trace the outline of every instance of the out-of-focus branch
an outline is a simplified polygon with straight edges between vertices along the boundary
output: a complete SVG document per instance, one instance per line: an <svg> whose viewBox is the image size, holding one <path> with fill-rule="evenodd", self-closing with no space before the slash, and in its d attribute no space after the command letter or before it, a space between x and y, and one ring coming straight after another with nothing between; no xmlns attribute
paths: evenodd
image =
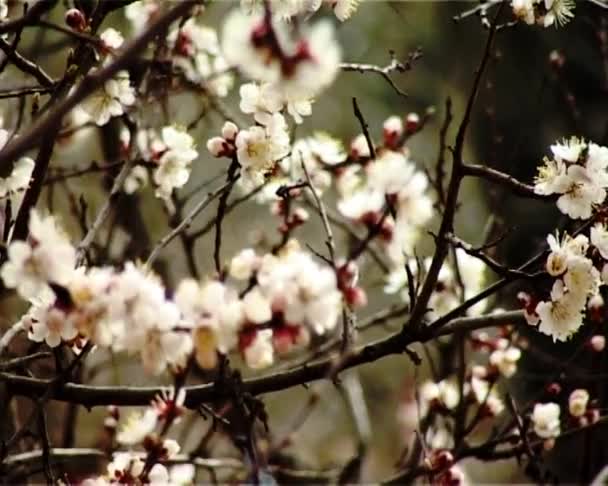
<svg viewBox="0 0 608 486"><path fill-rule="evenodd" d="M0 37L0 48L11 62L20 70L25 73L29 74L33 77L43 86L47 88L51 88L55 86L55 81L45 72L41 66L26 58L13 48L7 41Z"/></svg>

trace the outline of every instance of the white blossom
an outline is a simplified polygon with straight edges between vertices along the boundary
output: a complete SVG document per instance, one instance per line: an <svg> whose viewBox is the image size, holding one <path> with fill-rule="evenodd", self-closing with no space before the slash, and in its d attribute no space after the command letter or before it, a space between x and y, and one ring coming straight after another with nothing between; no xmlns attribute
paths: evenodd
<svg viewBox="0 0 608 486"><path fill-rule="evenodd" d="M533 424L534 432L540 437L546 439L557 437L560 432L560 408L558 404L551 402L547 403L537 403L534 407L531 419Z"/></svg>
<svg viewBox="0 0 608 486"><path fill-rule="evenodd" d="M30 237L28 242L20 241L13 241L8 248L8 260L2 267L0 274L6 286L10 288L16 288L18 293L25 299L33 298L49 288L49 284L67 285L74 271L76 256L75 250L65 235L60 229L52 216L41 217L36 210L32 210L30 214L29 228Z"/></svg>
<svg viewBox="0 0 608 486"><path fill-rule="evenodd" d="M8 16L8 9L7 0L0 0L0 21L1 21L5 20Z"/></svg>
<svg viewBox="0 0 608 486"><path fill-rule="evenodd" d="M539 302L536 307L536 312L540 318L539 331L550 336L555 340L565 341L580 328L583 322L583 311L585 303L585 297L575 292L568 292L564 291L564 283L560 280L556 280L551 293L551 300Z"/></svg>
<svg viewBox="0 0 608 486"><path fill-rule="evenodd" d="M333 82L338 73L341 51L335 39L334 28L330 23L323 21L302 30L300 38L295 38L288 25L280 21L276 15L269 24L263 13L255 13L249 16L236 9L228 17L224 25L222 40L222 47L228 62L236 66L246 75L256 81L271 83L281 92L284 99L301 99L312 98Z"/></svg>
<svg viewBox="0 0 608 486"><path fill-rule="evenodd" d="M268 329L255 331L255 335L252 341L244 350L244 358L248 366L254 369L260 369L265 368L273 364L274 360L274 349L272 343L272 330Z"/></svg>
<svg viewBox="0 0 608 486"><path fill-rule="evenodd" d="M140 1L133 2L127 5L125 9L125 16L130 22L135 33L141 32L152 18L158 14L161 4L160 0L138 0Z"/></svg>
<svg viewBox="0 0 608 486"><path fill-rule="evenodd" d="M125 112L125 108L135 104L135 92L130 83L128 71L120 71L115 77L106 81L103 86L92 94L81 103L81 107L98 126L103 126L113 117L120 116Z"/></svg>
<svg viewBox="0 0 608 486"><path fill-rule="evenodd" d="M224 98L232 87L234 79L221 52L216 31L209 27L199 24L195 18L190 18L182 25L176 25L169 33L167 38L168 44L172 51L172 61L174 65L182 70L187 79L195 83L202 83L212 94Z"/></svg>
<svg viewBox="0 0 608 486"><path fill-rule="evenodd" d="M573 417L581 417L585 414L589 400L589 394L587 390L583 389L575 389L570 395L568 401L568 409L570 413Z"/></svg>
<svg viewBox="0 0 608 486"><path fill-rule="evenodd" d="M142 413L136 412L131 413L125 422L121 427L117 434L116 439L120 444L132 446L139 444L149 435L153 432L156 427L158 419L156 412L153 409L149 408Z"/></svg>
<svg viewBox="0 0 608 486"><path fill-rule="evenodd" d="M544 4L547 11L543 22L545 27L555 24L560 26L569 22L574 16L573 10L575 9L575 0L544 0Z"/></svg>
<svg viewBox="0 0 608 486"><path fill-rule="evenodd" d="M274 113L265 127L253 126L248 129L239 131L235 142L238 160L241 166L243 184L259 185L263 182L265 174L272 168L278 160L286 156L289 152L290 146L287 125L283 116L278 113Z"/></svg>
<svg viewBox="0 0 608 486"><path fill-rule="evenodd" d="M156 147L162 154L158 160L158 166L155 170L153 175L154 181L157 186L156 195L163 199L169 198L173 190L184 186L189 179L191 162L198 157L198 153L195 148L194 143L194 139L183 129L173 126L167 126L162 128L161 133L161 138L162 146Z"/></svg>
<svg viewBox="0 0 608 486"><path fill-rule="evenodd" d="M109 28L100 34L100 38L106 47L112 49L117 49L121 47L124 42L124 38L120 32L113 28Z"/></svg>
<svg viewBox="0 0 608 486"><path fill-rule="evenodd" d="M6 197L8 195L14 194L27 188L29 184L34 165L34 161L28 157L21 157L14 165L10 175L5 178L0 178L0 198Z"/></svg>
<svg viewBox="0 0 608 486"><path fill-rule="evenodd" d="M200 366L207 369L215 367L217 361L217 352L227 353L236 346L238 339L238 333L244 321L243 306L235 290L218 281L213 280L202 284L190 279L186 279L179 284L175 296L175 300L180 309L184 319L192 329L193 339L196 359Z"/></svg>
<svg viewBox="0 0 608 486"><path fill-rule="evenodd" d="M517 370L517 363L521 356L521 350L514 346L509 346L505 349L495 349L490 355L489 360L490 364L497 367L499 371L504 377L509 378L515 374Z"/></svg>

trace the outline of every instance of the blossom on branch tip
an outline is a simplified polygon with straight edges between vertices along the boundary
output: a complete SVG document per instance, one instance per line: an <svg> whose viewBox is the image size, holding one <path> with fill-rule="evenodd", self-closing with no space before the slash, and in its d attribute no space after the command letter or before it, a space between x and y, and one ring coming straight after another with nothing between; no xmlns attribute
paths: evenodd
<svg viewBox="0 0 608 486"><path fill-rule="evenodd" d="M608 186L608 148L592 143L588 143L581 139L574 137L551 146L554 159L544 159L544 165L538 169L538 174L535 180L535 193L542 195L558 194L557 205L560 211L574 219L587 219L591 217L594 208L605 200Z"/></svg>

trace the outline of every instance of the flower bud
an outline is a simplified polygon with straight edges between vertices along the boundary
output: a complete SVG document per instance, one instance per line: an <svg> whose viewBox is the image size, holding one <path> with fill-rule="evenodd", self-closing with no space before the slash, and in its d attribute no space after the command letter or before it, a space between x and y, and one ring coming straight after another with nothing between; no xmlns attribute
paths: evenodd
<svg viewBox="0 0 608 486"><path fill-rule="evenodd" d="M589 399L589 393L584 389L576 389L570 394L568 404L570 414L574 417L581 417L586 413L587 406Z"/></svg>
<svg viewBox="0 0 608 486"><path fill-rule="evenodd" d="M213 137L207 141L207 148L210 153L215 157L220 157L224 156L227 152L226 147L227 149L227 143L223 138L219 137Z"/></svg>
<svg viewBox="0 0 608 486"><path fill-rule="evenodd" d="M75 8L71 8L66 12L65 17L65 21L68 26L74 30L81 32L85 29L87 25L87 21L84 14L80 10Z"/></svg>
<svg viewBox="0 0 608 486"><path fill-rule="evenodd" d="M413 133L420 129L420 118L418 114L413 112L409 114L408 114L406 118L406 124L405 128L408 133Z"/></svg>
<svg viewBox="0 0 608 486"><path fill-rule="evenodd" d="M600 352L604 350L606 342L605 337L602 335L594 335L589 341L589 345L592 350L596 352Z"/></svg>
<svg viewBox="0 0 608 486"><path fill-rule="evenodd" d="M225 140L230 141L234 141L239 130L237 125L232 122L228 121L223 125L221 133Z"/></svg>
<svg viewBox="0 0 608 486"><path fill-rule="evenodd" d="M390 148L395 148L397 144L403 133L403 123L400 117L396 116L392 116L385 120L383 127L383 136L385 145Z"/></svg>

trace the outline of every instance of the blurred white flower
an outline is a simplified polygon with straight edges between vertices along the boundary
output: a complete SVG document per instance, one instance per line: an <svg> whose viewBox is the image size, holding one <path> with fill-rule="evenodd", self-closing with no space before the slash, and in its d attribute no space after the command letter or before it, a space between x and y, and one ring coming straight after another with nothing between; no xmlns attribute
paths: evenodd
<svg viewBox="0 0 608 486"><path fill-rule="evenodd" d="M521 350L514 346L509 346L505 349L495 349L490 355L489 360L490 364L497 367L499 371L504 377L509 378L515 374L517 370L517 363L521 357Z"/></svg>
<svg viewBox="0 0 608 486"><path fill-rule="evenodd" d="M0 0L0 21L1 21L5 20L8 16L8 9L7 0Z"/></svg>
<svg viewBox="0 0 608 486"><path fill-rule="evenodd" d="M100 34L100 38L105 46L110 49L117 49L121 47L124 42L124 38L120 32L113 28L109 28Z"/></svg>
<svg viewBox="0 0 608 486"><path fill-rule="evenodd" d="M589 400L589 394L587 390L583 389L576 389L569 395L568 405L570 414L574 417L582 417L586 413Z"/></svg>
<svg viewBox="0 0 608 486"><path fill-rule="evenodd" d="M187 79L195 83L200 83L213 94L220 97L226 96L232 87L234 79L225 60L222 56L216 31L209 27L199 24L195 18L190 18L182 25L176 25L169 33L167 38L168 44L172 51L172 61L174 66L182 70Z"/></svg>
<svg viewBox="0 0 608 486"><path fill-rule="evenodd" d="M560 408L558 404L551 402L547 403L537 403L534 407L531 419L533 424L534 432L540 437L546 439L557 437L560 432Z"/></svg>
<svg viewBox="0 0 608 486"><path fill-rule="evenodd" d="M16 193L25 189L29 186L31 175L34 168L34 161L28 157L21 157L14 165L10 175L6 178L0 178L0 198L6 197L8 195Z"/></svg>
<svg viewBox="0 0 608 486"><path fill-rule="evenodd" d="M273 364L274 360L274 349L272 343L272 330L268 329L254 331L253 338L244 349L243 352L244 358L248 366L253 369L260 369L265 368Z"/></svg>
<svg viewBox="0 0 608 486"><path fill-rule="evenodd" d="M217 353L227 353L235 347L238 341L238 333L244 321L243 305L234 289L228 287L221 282L213 280L201 284L191 279L184 279L179 285L175 294L175 301L181 311L185 323L192 328L192 336L197 362L202 368L211 369L217 364Z"/></svg>
<svg viewBox="0 0 608 486"><path fill-rule="evenodd" d="M67 285L74 272L76 257L75 250L64 233L60 230L52 216L41 217L36 210L31 210L29 224L30 236L28 242L20 241L11 242L8 248L8 261L1 267L0 274L6 286L10 288L16 288L18 293L25 299L33 298L49 288L49 284Z"/></svg>
<svg viewBox="0 0 608 486"><path fill-rule="evenodd" d="M124 424L122 424L116 436L116 439L119 444L132 446L134 445L141 444L145 438L153 432L156 427L158 419L157 413L153 409L149 408L142 413L138 412L131 413L127 418Z"/></svg>
<svg viewBox="0 0 608 486"><path fill-rule="evenodd" d="M147 185L149 181L148 171L144 166L138 165L133 167L125 179L123 187L125 193L129 194L133 194L141 189Z"/></svg>
<svg viewBox="0 0 608 486"><path fill-rule="evenodd" d="M183 129L173 126L167 126L162 128L161 133L161 141L162 145L158 145L156 149L160 151L161 155L157 162L158 166L155 170L153 175L154 181L157 186L156 195L163 199L168 199L175 188L179 188L184 186L188 180L190 175L190 164L198 157L198 153L195 148L194 139Z"/></svg>
<svg viewBox="0 0 608 486"><path fill-rule="evenodd" d="M285 99L301 99L312 98L334 81L338 73L341 51L335 39L334 28L329 22L321 21L310 27L303 28L300 36L296 38L288 25L280 21L278 15L272 18L256 13L248 16L239 10L234 10L228 17L224 25L222 40L222 47L228 62L237 67L246 75L256 81L272 83Z"/></svg>

